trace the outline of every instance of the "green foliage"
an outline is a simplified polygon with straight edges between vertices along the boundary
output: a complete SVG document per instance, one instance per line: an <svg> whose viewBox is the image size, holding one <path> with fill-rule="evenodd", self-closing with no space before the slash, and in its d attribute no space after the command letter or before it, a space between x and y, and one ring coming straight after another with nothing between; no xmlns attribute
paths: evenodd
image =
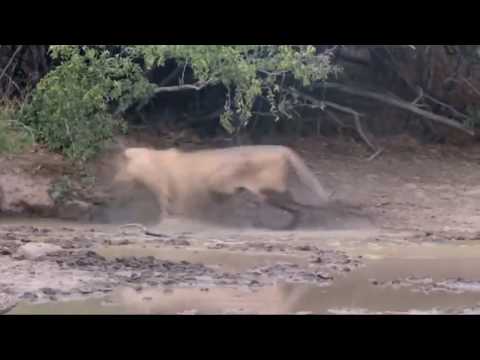
<svg viewBox="0 0 480 360"><path fill-rule="evenodd" d="M52 151L60 151L72 159L85 160L95 154L123 125L115 116L121 114L133 104L148 102L158 88L146 80L145 71L165 64L168 59L173 59L181 66L191 68L197 81L195 85L201 87L221 83L226 89L225 112L220 122L230 133L246 125L252 114L254 102L260 95L269 102L271 113L278 119L282 114L288 116L289 104L293 100L284 91L283 86L309 86L312 82L323 80L340 69L331 64L329 54L317 54L314 45L182 45L132 46L126 45L104 46L69 45L50 47L52 57L61 63L39 82L29 102L21 113L22 122L35 129L38 139L46 143ZM182 75L179 80L180 87L184 80Z"/></svg>
<svg viewBox="0 0 480 360"><path fill-rule="evenodd" d="M39 82L32 95L31 101L26 105L21 113L22 121L35 129L38 139L45 142L52 151L62 151L69 159L86 160L100 150L104 143L112 137L116 130L122 130L123 123L115 118L112 113L123 111L138 98L144 98L152 92L153 86L146 81L140 67L127 58L111 54L107 49L69 46L62 47L52 46L52 57L64 61Z"/></svg>
<svg viewBox="0 0 480 360"><path fill-rule="evenodd" d="M4 102L0 104L0 153L16 153L24 150L31 146L34 142L34 137L32 131L27 127L17 120L18 107L16 104Z"/></svg>
<svg viewBox="0 0 480 360"><path fill-rule="evenodd" d="M339 68L332 65L328 54L317 54L314 45L166 45L156 46L133 46L131 51L144 57L145 63L148 68L163 65L167 59L174 59L179 63L190 66L200 83L218 84L222 83L228 90L224 113L221 122L228 132L233 132L232 118L237 117L244 126L252 116L252 108L255 100L258 96L265 95L270 104L270 111L279 118L278 104L286 100L282 93L282 87L288 75L296 79L301 87L309 86L312 82L324 80L332 73L339 72Z"/></svg>

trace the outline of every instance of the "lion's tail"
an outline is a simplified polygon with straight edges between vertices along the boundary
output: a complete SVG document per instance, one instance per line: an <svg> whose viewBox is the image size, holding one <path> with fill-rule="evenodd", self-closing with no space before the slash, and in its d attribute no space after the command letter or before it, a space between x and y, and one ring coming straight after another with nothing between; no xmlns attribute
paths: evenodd
<svg viewBox="0 0 480 360"><path fill-rule="evenodd" d="M309 190L308 192L302 191L293 191L293 195L296 201L297 201L304 205L311 206L323 206L328 203L332 195L327 192L313 173L299 156L294 151L289 151L288 154L289 164L293 169L297 176L298 180L303 186Z"/></svg>

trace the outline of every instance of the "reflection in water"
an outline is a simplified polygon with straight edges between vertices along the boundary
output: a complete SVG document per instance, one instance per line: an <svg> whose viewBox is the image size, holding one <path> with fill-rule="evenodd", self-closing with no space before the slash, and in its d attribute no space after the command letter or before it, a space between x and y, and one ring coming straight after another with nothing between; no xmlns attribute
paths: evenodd
<svg viewBox="0 0 480 360"><path fill-rule="evenodd" d="M248 289L213 288L207 289L175 289L155 288L138 291L131 288L119 289L105 299L32 305L22 304L10 313L57 314L73 313L108 314L176 314L180 313L215 314L241 313L246 314L278 314L311 313L315 314L382 313L438 313L451 309L461 310L471 308L470 313L478 312L480 301L480 291L465 291L461 293L438 291L426 293L407 286L381 286L377 283L394 279L404 279L414 274L419 277L427 277L440 279L461 277L480 280L480 267L476 259L464 259L464 261L415 259L388 259L369 261L367 266L346 275L338 276L330 287L318 287L310 285L288 284L278 284L272 287L261 288L255 291Z"/></svg>
<svg viewBox="0 0 480 360"><path fill-rule="evenodd" d="M303 293L302 289L292 289L287 286L280 285L253 291L246 289L231 289L227 288L217 289L149 289L138 291L131 288L125 288L117 290L109 297L98 299L91 299L84 301L74 301L54 303L34 304L22 304L8 314L282 314L291 313L294 308L297 297Z"/></svg>

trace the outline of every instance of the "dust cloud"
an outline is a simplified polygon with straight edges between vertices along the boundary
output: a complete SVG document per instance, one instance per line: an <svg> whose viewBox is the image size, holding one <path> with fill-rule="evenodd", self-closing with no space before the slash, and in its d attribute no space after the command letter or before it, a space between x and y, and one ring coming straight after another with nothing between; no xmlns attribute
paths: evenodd
<svg viewBox="0 0 480 360"><path fill-rule="evenodd" d="M110 153L108 160L103 162L103 167L96 170L111 195L109 203L98 209L93 216L93 221L97 223L122 224L127 223L138 223L146 225L160 225L168 219L162 218L159 196L150 189L125 175L126 160L122 153L123 147L117 149L116 153ZM255 194L247 190L243 190L231 195L209 198L191 199L192 206L180 216L176 216L179 220L194 221L199 222L206 226L240 229L257 229L282 230L292 219L292 215L288 212L264 202ZM300 222L296 229L347 230L372 227L373 223L368 214L353 206L344 202L336 200L321 208L302 208ZM152 165L149 171L155 173L163 170L156 168Z"/></svg>

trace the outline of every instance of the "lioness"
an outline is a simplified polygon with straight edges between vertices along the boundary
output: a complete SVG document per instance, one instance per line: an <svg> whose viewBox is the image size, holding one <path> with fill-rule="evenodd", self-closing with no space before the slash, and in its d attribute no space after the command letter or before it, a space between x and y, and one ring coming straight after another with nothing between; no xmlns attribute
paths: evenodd
<svg viewBox="0 0 480 360"><path fill-rule="evenodd" d="M157 196L160 203L163 216L183 213L193 206L199 206L216 196L221 197L232 195L241 190L248 190L257 196L260 200L292 214L292 222L286 227L291 229L297 226L300 218L299 207L322 207L328 202L329 196L312 172L295 152L285 146L274 146L259 145L234 147L222 149L185 152L176 149L156 150L145 148L127 148L123 153L126 163L121 173L117 175L117 179L129 179L141 183L152 191Z"/></svg>

